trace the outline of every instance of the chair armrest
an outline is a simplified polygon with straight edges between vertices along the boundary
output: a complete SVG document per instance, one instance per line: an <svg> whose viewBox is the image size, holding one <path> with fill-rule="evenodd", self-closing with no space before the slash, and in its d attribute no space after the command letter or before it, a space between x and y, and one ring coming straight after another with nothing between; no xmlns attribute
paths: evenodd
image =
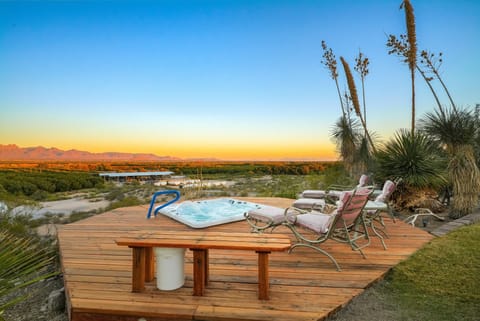
<svg viewBox="0 0 480 321"><path fill-rule="evenodd" d="M349 185L343 185L333 184L329 186L328 186L326 190L327 191L341 191L350 190L354 188L355 188L355 186Z"/></svg>
<svg viewBox="0 0 480 321"><path fill-rule="evenodd" d="M308 213L308 211L294 207L287 207L284 212L285 220L285 222L290 223L295 223L297 219L297 216L303 214Z"/></svg>

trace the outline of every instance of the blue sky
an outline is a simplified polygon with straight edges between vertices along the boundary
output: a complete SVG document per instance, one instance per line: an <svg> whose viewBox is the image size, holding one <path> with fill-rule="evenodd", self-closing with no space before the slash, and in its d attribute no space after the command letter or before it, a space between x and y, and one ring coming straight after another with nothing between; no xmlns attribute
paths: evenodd
<svg viewBox="0 0 480 321"><path fill-rule="evenodd" d="M182 157L213 157L227 159L336 159L335 148L330 139L330 129L341 113L334 83L321 62L321 41L325 40L337 57L344 56L353 70L354 60L360 48L370 61L370 73L366 79L367 120L370 130L376 132L382 140L388 140L397 129L410 127L410 85L408 68L395 57L387 54L386 35L405 33L404 12L399 9L401 1L204 1L1 1L0 7L0 144L17 144L22 147L41 146L102 152L108 151L141 152ZM444 53L442 75L458 106L471 107L480 102L479 74L480 70L480 3L476 1L419 1L412 1L416 13L418 48ZM433 110L435 103L425 84L417 77L417 115ZM340 68L340 87L347 86ZM447 104L446 97L439 91L442 101Z"/></svg>

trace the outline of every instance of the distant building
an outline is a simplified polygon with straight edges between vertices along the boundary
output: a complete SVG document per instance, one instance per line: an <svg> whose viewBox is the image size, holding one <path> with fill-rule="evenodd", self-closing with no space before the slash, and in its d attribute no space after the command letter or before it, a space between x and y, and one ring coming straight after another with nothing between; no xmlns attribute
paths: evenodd
<svg viewBox="0 0 480 321"><path fill-rule="evenodd" d="M170 177L175 172L167 171L163 171L159 172L122 172L118 173L114 172L108 173L101 173L98 175L108 181L113 180L119 182L124 182L133 180L142 181L150 181L154 182L160 179L165 179Z"/></svg>

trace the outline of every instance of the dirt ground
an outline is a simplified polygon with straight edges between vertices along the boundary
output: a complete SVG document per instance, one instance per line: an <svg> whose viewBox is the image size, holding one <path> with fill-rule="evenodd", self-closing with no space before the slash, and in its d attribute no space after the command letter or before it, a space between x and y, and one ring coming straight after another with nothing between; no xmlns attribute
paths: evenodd
<svg viewBox="0 0 480 321"><path fill-rule="evenodd" d="M354 299L349 304L327 319L327 321L349 321L353 320L358 321L383 320L400 320L399 316L400 314L398 307L393 303L388 302L382 295L382 289L385 281L380 281L365 291L360 295ZM5 312L4 317L6 321L68 321L68 317L65 311L49 311L44 308L50 293L55 290L63 288L63 279L61 277L57 277L35 284L21 292L32 294L29 299L11 308ZM444 217L446 221L441 221L431 217L426 220L426 227L420 217L416 222L416 226L430 232L431 231L450 221L448 217L448 213L443 213L438 215ZM406 214L397 213L398 219L403 220L409 216Z"/></svg>

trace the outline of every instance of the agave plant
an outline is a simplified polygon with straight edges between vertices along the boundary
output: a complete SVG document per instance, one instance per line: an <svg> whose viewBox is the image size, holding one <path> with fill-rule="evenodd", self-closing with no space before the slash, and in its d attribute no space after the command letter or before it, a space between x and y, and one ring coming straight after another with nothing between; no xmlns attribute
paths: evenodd
<svg viewBox="0 0 480 321"><path fill-rule="evenodd" d="M428 136L421 132L416 131L413 135L404 129L396 133L392 139L388 142L375 154L377 163L377 167L376 171L379 178L383 180L388 179L396 179L401 178L403 186L400 190L401 192L397 197L397 205L403 208L418 207L429 207L435 210L442 205L434 200L437 196L435 191L440 187L446 184L445 169L445 160L442 156L442 152L438 147Z"/></svg>
<svg viewBox="0 0 480 321"><path fill-rule="evenodd" d="M474 150L475 141L478 134L478 126L472 113L464 109L455 109L451 109L447 110L443 113L436 112L427 114L420 122L423 130L437 141L437 143L445 149L449 155L448 172L449 181L452 185L454 198L449 216L452 218L458 218L470 213L478 206L478 196L480 192L480 172L476 162Z"/></svg>
<svg viewBox="0 0 480 321"><path fill-rule="evenodd" d="M0 249L0 320L4 320L2 315L7 308L26 299L29 295L12 296L16 291L42 280L58 274L59 273L50 269L55 260L55 251L50 246L44 247L36 237L26 236L20 236L4 230L0 232L0 244L2 245Z"/></svg>

